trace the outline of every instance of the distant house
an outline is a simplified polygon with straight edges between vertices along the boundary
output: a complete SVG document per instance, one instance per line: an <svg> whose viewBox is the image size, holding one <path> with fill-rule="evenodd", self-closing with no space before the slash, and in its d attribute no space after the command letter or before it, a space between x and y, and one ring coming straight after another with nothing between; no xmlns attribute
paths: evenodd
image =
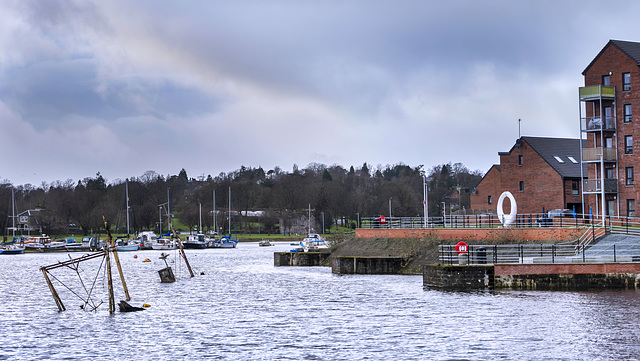
<svg viewBox="0 0 640 361"><path fill-rule="evenodd" d="M31 235L31 233L43 234L43 229L41 220L43 209L37 208L36 209L24 211L16 215L16 233L22 235Z"/></svg>
<svg viewBox="0 0 640 361"><path fill-rule="evenodd" d="M582 180L580 161L580 140L567 138L527 137L521 137L508 152L499 152L500 163L492 166L472 192L470 199L471 209L476 213L496 213L499 196L506 190L512 193L516 201L519 214L534 213L556 209L575 209L577 213L582 213L580 186ZM504 205L504 211L509 213L508 200Z"/></svg>

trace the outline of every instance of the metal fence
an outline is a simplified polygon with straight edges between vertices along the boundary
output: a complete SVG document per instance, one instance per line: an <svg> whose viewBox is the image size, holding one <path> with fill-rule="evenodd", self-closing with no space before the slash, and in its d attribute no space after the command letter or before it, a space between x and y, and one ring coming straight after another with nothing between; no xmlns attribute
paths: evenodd
<svg viewBox="0 0 640 361"><path fill-rule="evenodd" d="M478 265L491 264L556 264L579 263L610 262L640 262L640 249L638 249L637 256L629 254L628 250L624 251L617 248L615 244L607 249L591 252L589 247L581 245L569 244L514 244L512 245L468 245L466 253L457 253L455 245L440 245L439 250L439 262L443 264L474 264Z"/></svg>
<svg viewBox="0 0 640 361"><path fill-rule="evenodd" d="M361 218L359 228L370 229L413 229L436 228L495 228L502 227L502 221L497 215L491 214L480 214L476 215L454 215L442 217L429 217L427 221L421 217L375 217ZM590 218L582 218L579 214L574 217L551 217L541 214L518 214L511 226L518 228L551 227L577 227L594 224ZM640 228L640 219L638 225Z"/></svg>
<svg viewBox="0 0 640 361"><path fill-rule="evenodd" d="M429 217L427 221L421 217L369 217L360 219L359 228L368 229L407 229L452 228L498 228L503 226L500 218L493 214L480 214L476 215L454 215L443 217ZM600 216L591 216L587 214L576 214L576 216L550 217L544 214L518 214L510 227L516 228L557 227L571 227L575 228L589 226L602 227L602 221ZM605 220L604 228L607 232L640 235L640 218L632 217L619 217L607 216Z"/></svg>

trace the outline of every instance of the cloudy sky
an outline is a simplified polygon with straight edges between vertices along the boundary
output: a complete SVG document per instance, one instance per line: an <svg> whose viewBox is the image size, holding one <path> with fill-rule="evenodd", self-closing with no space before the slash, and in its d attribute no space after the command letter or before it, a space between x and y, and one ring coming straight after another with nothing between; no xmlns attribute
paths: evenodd
<svg viewBox="0 0 640 361"><path fill-rule="evenodd" d="M581 72L610 39L640 41L640 3L630 1L613 7L602 1L348 1L208 1L121 1L3 0L0 7L0 178L16 185L82 179L100 172L109 182L139 176L150 170L164 175L176 174L184 167L189 177L214 176L246 166L292 170L294 163L303 168L312 162L358 168L365 162L373 166L401 163L429 168L442 163L461 162L471 169L485 171L498 160L497 152L509 150L518 136L518 118L523 136L577 137L579 132L577 89L582 83Z"/></svg>

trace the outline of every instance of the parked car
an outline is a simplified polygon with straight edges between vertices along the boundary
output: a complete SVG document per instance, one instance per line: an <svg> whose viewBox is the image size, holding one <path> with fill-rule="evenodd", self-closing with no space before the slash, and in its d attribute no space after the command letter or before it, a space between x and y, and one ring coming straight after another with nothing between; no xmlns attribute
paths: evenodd
<svg viewBox="0 0 640 361"><path fill-rule="evenodd" d="M549 211L548 212L548 217L550 218L563 217L573 217L573 211L569 209L557 209Z"/></svg>

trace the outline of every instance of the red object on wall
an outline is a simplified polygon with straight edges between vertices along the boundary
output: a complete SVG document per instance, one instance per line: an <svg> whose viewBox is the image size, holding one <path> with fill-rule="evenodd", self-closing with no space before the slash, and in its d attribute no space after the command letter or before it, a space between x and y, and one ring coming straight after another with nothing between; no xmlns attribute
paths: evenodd
<svg viewBox="0 0 640 361"><path fill-rule="evenodd" d="M381 215L379 218L380 223L382 224L386 223L386 219L385 217Z"/></svg>
<svg viewBox="0 0 640 361"><path fill-rule="evenodd" d="M467 253L468 251L468 246L465 242L461 241L457 243L455 247L455 251L459 254Z"/></svg>

